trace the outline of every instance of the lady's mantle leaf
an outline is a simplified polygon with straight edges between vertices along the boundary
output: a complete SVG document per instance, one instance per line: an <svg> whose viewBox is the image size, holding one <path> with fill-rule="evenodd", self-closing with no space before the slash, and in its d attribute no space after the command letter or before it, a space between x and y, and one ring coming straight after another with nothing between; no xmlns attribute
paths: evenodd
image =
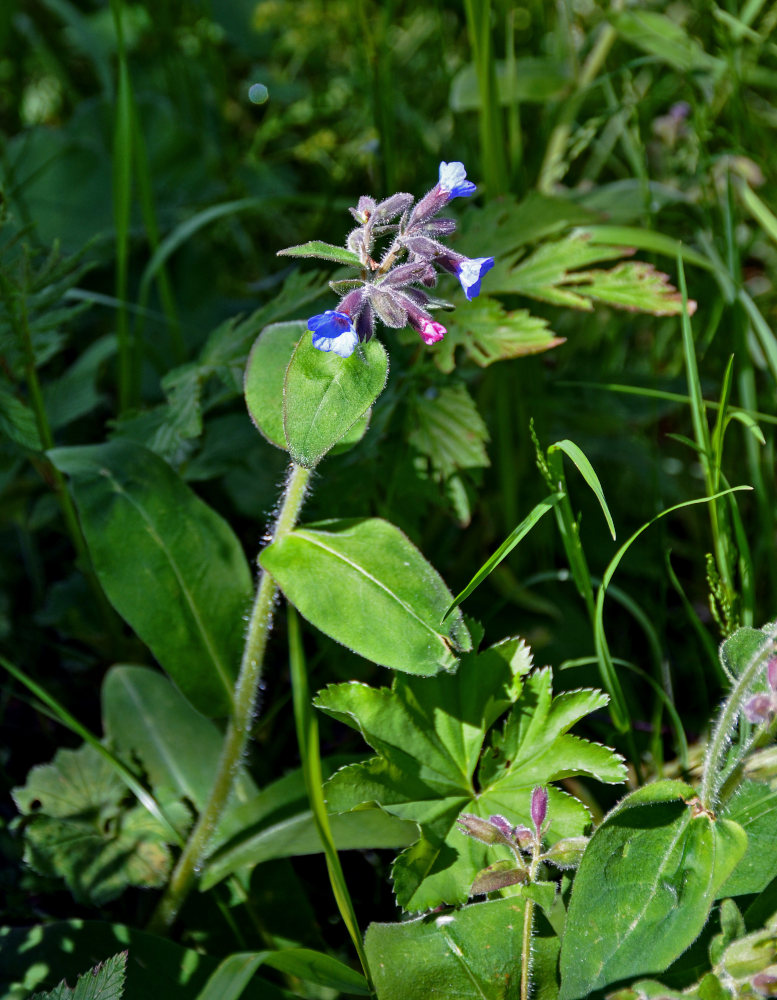
<svg viewBox="0 0 777 1000"><path fill-rule="evenodd" d="M530 800L532 787L577 774L587 774L607 782L620 782L626 777L622 760L610 749L566 734L568 729L583 716L607 703L607 695L591 690L568 691L553 699L549 667L522 679L531 667L531 654L521 640L514 639L463 658L455 675L438 675L433 682L398 675L391 688L377 689L354 683L331 686L318 694L317 707L359 730L378 755L363 763L342 768L326 786L330 809L344 811L375 801L393 815L420 824L421 838L396 859L393 871L397 900L406 910L417 911L445 903L464 903L477 872L510 853L508 848L488 847L457 832L456 820L463 811L486 818L498 812L514 823L530 823ZM550 787L548 840L582 834L589 817L582 803ZM505 726L486 743L486 732L512 703Z"/></svg>
<svg viewBox="0 0 777 1000"><path fill-rule="evenodd" d="M152 887L165 884L172 858L166 844L165 830L142 806L124 810L121 804L126 795L126 787L106 760L87 744L77 750L59 749L52 763L33 768L25 786L12 790L16 805L24 815L25 860L40 874L63 877L77 901L101 905L115 898L129 885ZM183 826L188 818L187 810L179 803L166 810L177 826Z"/></svg>

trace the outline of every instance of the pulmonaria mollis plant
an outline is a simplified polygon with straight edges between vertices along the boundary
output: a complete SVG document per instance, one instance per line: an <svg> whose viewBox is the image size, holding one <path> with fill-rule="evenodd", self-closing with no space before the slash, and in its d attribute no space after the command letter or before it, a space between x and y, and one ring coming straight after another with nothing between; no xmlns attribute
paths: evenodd
<svg viewBox="0 0 777 1000"><path fill-rule="evenodd" d="M348 235L345 250L317 242L281 251L284 255L315 256L357 266L360 277L331 283L332 290L344 293L336 308L311 317L308 322L314 348L349 358L359 342L369 341L373 336L376 318L389 328L413 327L428 346L440 341L446 334L446 328L434 319L429 310L447 307L447 303L433 297L427 290L436 286L439 269L457 276L468 301L479 295L482 277L494 264L494 257L469 258L451 250L440 239L455 232L455 220L438 215L453 198L471 196L476 190L476 185L466 179L466 170L461 162L440 162L438 183L415 204L412 194L398 193L378 203L370 196L361 196L356 207L349 210L359 225Z"/></svg>

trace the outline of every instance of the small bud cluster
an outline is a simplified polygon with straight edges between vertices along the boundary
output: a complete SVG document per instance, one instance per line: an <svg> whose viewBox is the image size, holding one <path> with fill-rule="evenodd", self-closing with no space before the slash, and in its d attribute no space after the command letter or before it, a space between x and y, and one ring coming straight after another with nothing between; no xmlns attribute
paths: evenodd
<svg viewBox="0 0 777 1000"><path fill-rule="evenodd" d="M472 895L495 891L521 882L534 881L538 865L542 862L548 862L562 869L577 867L588 842L587 837L571 837L560 840L543 852L542 843L548 805L548 791L539 785L532 790L530 809L533 830L523 825L513 825L502 815L491 815L487 820L472 814L462 814L457 821L461 832L489 846L499 844L510 847L516 863L498 862L479 873L471 888ZM529 861L522 856L529 855Z"/></svg>
<svg viewBox="0 0 777 1000"><path fill-rule="evenodd" d="M470 259L451 250L439 240L455 231L455 220L436 216L454 197L469 197L477 187L467 179L464 164L441 162L438 183L413 206L413 195L398 192L380 203L364 195L350 211L359 225L348 235L347 248L360 257L362 277L336 284L350 288L334 309L309 318L307 327L313 332L313 346L322 351L332 351L343 357L350 357L359 342L372 338L376 319L388 327L399 329L409 325L418 332L425 344L430 345L442 339L448 331L428 312L434 302L426 289L436 286L439 269L457 275L468 301L479 295L482 277L494 264L494 257ZM375 244L386 237L390 240L379 261L373 258Z"/></svg>
<svg viewBox="0 0 777 1000"><path fill-rule="evenodd" d="M771 657L767 664L767 675L768 691L755 694L745 701L743 708L744 713L749 722L756 724L770 722L777 717L777 657Z"/></svg>

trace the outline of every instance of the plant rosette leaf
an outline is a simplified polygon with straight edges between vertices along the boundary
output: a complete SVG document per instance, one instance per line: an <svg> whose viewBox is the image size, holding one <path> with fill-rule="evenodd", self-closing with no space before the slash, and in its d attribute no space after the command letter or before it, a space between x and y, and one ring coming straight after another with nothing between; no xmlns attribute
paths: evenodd
<svg viewBox="0 0 777 1000"><path fill-rule="evenodd" d="M460 833L455 822L463 811L485 819L494 814L504 815L511 824L531 824L530 803L532 788L581 773L609 783L625 780L623 760L609 748L569 735L567 730L583 716L607 704L607 696L594 690L571 691L552 697L552 671L547 667L526 677L532 665L531 653L521 639L511 639L480 653L464 656L455 675L439 675L433 681L398 675L391 688L373 688L357 683L335 684L318 693L316 706L359 731L378 754L364 763L348 766L335 774L325 787L330 810L349 811L367 803L377 803L389 813L418 824L421 837L397 858L392 871L398 904L412 913L445 903L456 904L466 901L474 878L486 867L512 855L507 846L483 844ZM590 818L581 802L551 786L549 791L547 842L582 834ZM509 709L503 728L488 734L489 729Z"/></svg>
<svg viewBox="0 0 777 1000"><path fill-rule="evenodd" d="M457 651L468 651L472 641L459 611L441 626L440 622L453 599L442 579L398 527L377 518L327 521L298 528L263 550L259 564L271 574L286 597L314 627L373 662L407 672L427 675L455 667Z"/></svg>
<svg viewBox="0 0 777 1000"><path fill-rule="evenodd" d="M118 439L102 445L53 449L47 454L55 466L70 477L70 485L96 573L111 603L149 648L170 678L199 711L208 716L227 715L231 709L233 687L242 654L244 616L250 604L253 588L251 572L239 542L228 523L196 496L163 459L135 442Z"/></svg>
<svg viewBox="0 0 777 1000"><path fill-rule="evenodd" d="M718 890L744 854L747 836L739 825L729 820L717 820L699 809L693 790L679 782L658 781L628 796L609 814L595 832L581 862L574 884L567 915L560 964L562 982L560 1000L578 1000L609 984L648 973L662 972L693 943L704 927Z"/></svg>
<svg viewBox="0 0 777 1000"><path fill-rule="evenodd" d="M365 947L378 1000L427 1000L432 996L455 997L459 1000L519 1000L521 972L521 937L523 932L525 900L517 896L466 906L451 913L435 914L400 923L370 925L365 936ZM559 946L557 937L534 936L532 943L532 997L536 1000L553 1000L557 994L556 966Z"/></svg>
<svg viewBox="0 0 777 1000"><path fill-rule="evenodd" d="M87 744L76 750L60 749L51 763L32 768L25 786L13 790L14 801L24 818L25 861L41 874L64 878L76 901L102 905L120 895L127 886L158 887L165 883L172 865L165 828L141 806L122 807L128 791L108 761ZM164 808L176 828L185 830L191 818L184 805L172 802Z"/></svg>
<svg viewBox="0 0 777 1000"><path fill-rule="evenodd" d="M299 341L286 370L283 394L283 427L286 446L295 462L311 468L364 416L385 386L388 372L388 359L384 346L375 338L361 345L346 359L333 352L325 353L313 347L311 335L305 334Z"/></svg>

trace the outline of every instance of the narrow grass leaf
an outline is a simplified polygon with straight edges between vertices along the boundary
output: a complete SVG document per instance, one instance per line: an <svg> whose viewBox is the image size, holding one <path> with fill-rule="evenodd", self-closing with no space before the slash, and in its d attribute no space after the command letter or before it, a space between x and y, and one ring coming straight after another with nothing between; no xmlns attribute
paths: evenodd
<svg viewBox="0 0 777 1000"><path fill-rule="evenodd" d="M621 703L618 708L623 714L618 716L613 708L617 692L622 701L622 692L606 642L603 618L604 601L608 586L623 557L636 539L658 520L679 509L703 503L708 503L733 492L751 490L750 486L738 486L712 495L685 501L664 510L638 529L620 548L608 565L597 593L595 609L594 628L595 645L600 656L600 666L603 684L612 697L611 710L614 724L619 727L626 725L628 717L625 703Z"/></svg>
<svg viewBox="0 0 777 1000"><path fill-rule="evenodd" d="M369 995L370 991L364 978L338 960L325 954L304 948L291 948L275 951L265 951L250 953L236 953L223 960L209 978L205 986L197 995L196 1000L238 1000L263 964L292 976L351 995ZM258 991L251 994L258 996Z"/></svg>
<svg viewBox="0 0 777 1000"><path fill-rule="evenodd" d="M289 658L296 732L305 783L315 825L323 846L330 882L339 911L351 938L365 973L369 975L368 965L360 930L330 827L328 813L324 796L317 716L312 708L299 616L292 605L287 608L289 641Z"/></svg>
<svg viewBox="0 0 777 1000"><path fill-rule="evenodd" d="M564 493L554 493L541 501L530 513L511 533L490 558L481 567L466 586L454 599L442 618L441 623L445 621L457 605L467 598L479 586L541 519L548 512L563 498Z"/></svg>
<svg viewBox="0 0 777 1000"><path fill-rule="evenodd" d="M599 479L588 459L579 447L572 440L564 439L550 446L548 450L550 452L557 450L564 452L573 462L597 498L602 510L613 540L616 538L614 523L604 496L603 490Z"/></svg>
<svg viewBox="0 0 777 1000"><path fill-rule="evenodd" d="M157 277L168 258L200 229L219 219L244 212L257 210L266 203L266 199L261 197L251 197L218 204L201 211L177 226L157 247L142 274L139 289L139 297L142 303L147 301L152 281Z"/></svg>

